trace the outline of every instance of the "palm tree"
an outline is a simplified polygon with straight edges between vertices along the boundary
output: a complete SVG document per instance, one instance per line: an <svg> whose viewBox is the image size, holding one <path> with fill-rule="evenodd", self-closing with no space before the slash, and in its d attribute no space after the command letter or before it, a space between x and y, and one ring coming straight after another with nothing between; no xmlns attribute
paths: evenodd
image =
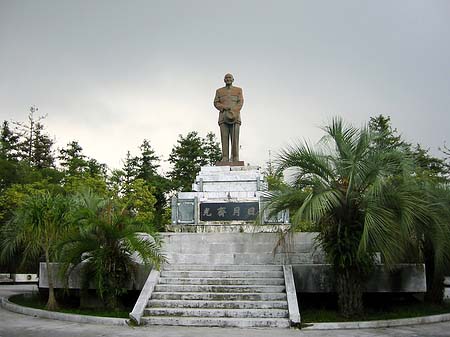
<svg viewBox="0 0 450 337"><path fill-rule="evenodd" d="M127 285L136 275L137 270L136 253L145 264L152 263L154 267L159 269L161 263L165 261L165 256L160 252L161 240L151 224L138 221L138 218L132 215L127 208L116 201L99 197L88 191L77 195L78 212L75 220L76 226L73 230L59 245L63 264L62 272L68 275L73 268L81 266L84 282L83 286L86 290L90 280L93 280L99 297L103 299L107 306L114 309L118 308L118 297L126 292Z"/></svg>
<svg viewBox="0 0 450 337"><path fill-rule="evenodd" d="M435 212L438 216L433 226L425 225L420 226L417 236L419 239L419 246L425 263L426 269L427 292L425 299L434 303L440 303L443 301L444 281L444 276L448 274L450 263L450 189L448 184L443 184L423 177L420 182L421 190L423 194L422 199L430 201Z"/></svg>
<svg viewBox="0 0 450 337"><path fill-rule="evenodd" d="M30 258L38 257L44 254L48 278L49 294L48 300L46 305L49 310L55 310L58 306L54 292L54 274L50 263L54 262L57 242L68 229L70 224L70 214L72 207L71 200L59 194L52 194L48 192L30 195L17 210L13 218L6 226L4 230L4 239L2 243L2 250L1 255L2 259L6 259L10 258L17 253L19 249L23 249L23 262Z"/></svg>
<svg viewBox="0 0 450 337"><path fill-rule="evenodd" d="M373 146L376 135L366 127L359 129L345 125L341 119L335 118L324 130L326 134L319 143L316 149L305 143L289 147L280 153L277 161L278 170L288 172L291 181L283 191L271 192L269 208L275 212L288 208L292 211L293 231L306 221L314 223L319 230L318 240L334 270L339 310L343 315L348 317L360 314L363 310L362 296L364 284L375 262L375 253L379 251L386 265L391 266L406 256L409 249L413 246L417 248L422 234L438 221L438 212L432 204L427 202L412 174L413 163L406 153L395 149L379 148ZM443 242L443 236L435 235L435 241Z"/></svg>

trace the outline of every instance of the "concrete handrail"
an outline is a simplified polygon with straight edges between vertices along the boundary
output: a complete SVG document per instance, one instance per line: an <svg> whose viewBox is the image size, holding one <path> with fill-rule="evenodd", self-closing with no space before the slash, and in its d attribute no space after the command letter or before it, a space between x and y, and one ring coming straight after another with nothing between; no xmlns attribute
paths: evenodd
<svg viewBox="0 0 450 337"><path fill-rule="evenodd" d="M291 326L296 326L300 325L301 321L300 311L299 310L296 292L295 284L291 265L283 265L283 269L286 289L287 299L288 304L289 318Z"/></svg>
<svg viewBox="0 0 450 337"><path fill-rule="evenodd" d="M152 269L150 273L135 305L132 311L129 315L130 319L139 325L145 309L147 305L155 286L158 282L160 273L157 269Z"/></svg>

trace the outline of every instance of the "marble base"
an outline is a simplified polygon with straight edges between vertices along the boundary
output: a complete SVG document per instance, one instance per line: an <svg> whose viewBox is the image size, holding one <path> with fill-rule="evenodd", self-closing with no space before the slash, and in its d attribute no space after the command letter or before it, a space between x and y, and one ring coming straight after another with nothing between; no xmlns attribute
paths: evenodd
<svg viewBox="0 0 450 337"><path fill-rule="evenodd" d="M238 161L232 162L220 161L215 163L215 166L245 166L244 161Z"/></svg>
<svg viewBox="0 0 450 337"><path fill-rule="evenodd" d="M172 199L172 221L169 230L185 232L247 232L255 221L260 211L264 211L264 195L267 190L267 184L259 167L251 166L244 166L242 162L227 162L217 166L203 166L192 186L192 192L178 192ZM271 224L276 226L289 224L289 216L287 211L276 217L269 217L266 211L261 213L264 224ZM263 231L274 232L279 228L265 227ZM250 208L249 203L253 203Z"/></svg>

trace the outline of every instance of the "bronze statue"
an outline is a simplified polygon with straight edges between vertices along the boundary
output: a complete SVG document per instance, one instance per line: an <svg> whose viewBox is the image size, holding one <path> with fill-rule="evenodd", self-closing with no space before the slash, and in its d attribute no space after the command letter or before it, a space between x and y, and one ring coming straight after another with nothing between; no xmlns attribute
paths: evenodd
<svg viewBox="0 0 450 337"><path fill-rule="evenodd" d="M239 131L241 123L240 112L244 101L242 91L242 89L238 87L232 86L234 79L231 74L226 74L224 78L225 86L216 90L214 105L219 111L218 123L220 128L222 149L222 162L239 162ZM229 156L229 144L231 141L231 159Z"/></svg>

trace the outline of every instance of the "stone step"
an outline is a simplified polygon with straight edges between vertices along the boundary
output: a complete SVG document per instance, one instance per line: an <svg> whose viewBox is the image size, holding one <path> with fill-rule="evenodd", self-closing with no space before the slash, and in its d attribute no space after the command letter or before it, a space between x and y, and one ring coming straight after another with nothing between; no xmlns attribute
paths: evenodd
<svg viewBox="0 0 450 337"><path fill-rule="evenodd" d="M245 253L233 252L223 253L215 249L208 249L204 249L204 253L193 254L186 252L175 253L170 250L164 250L166 256L169 262L173 264L208 264L212 265L225 264L230 264L243 265L247 264L251 265L264 264L270 264L279 265L284 263L289 259L284 253L280 254L278 253L274 255L272 252L263 252ZM305 263L312 262L311 254L299 254L303 256L296 258L296 260L300 260Z"/></svg>
<svg viewBox="0 0 450 337"><path fill-rule="evenodd" d="M273 249L276 243L272 242L260 243L254 244L250 246L242 243L218 242L219 243L199 242L194 246L182 246L178 243L168 243L164 244L164 250L169 253L198 254L205 254L209 253L214 254L262 254L260 253L269 254L273 254ZM287 251L280 248L277 252L282 252ZM223 262L221 264L228 264Z"/></svg>
<svg viewBox="0 0 450 337"><path fill-rule="evenodd" d="M159 284L174 284L207 285L284 285L284 278L160 278Z"/></svg>
<svg viewBox="0 0 450 337"><path fill-rule="evenodd" d="M144 309L144 316L171 316L194 317L222 317L245 318L288 318L288 310L278 309L222 309L200 308L152 308L154 307Z"/></svg>
<svg viewBox="0 0 450 337"><path fill-rule="evenodd" d="M197 255L202 264L168 264L163 267L158 284L156 285L142 317L142 324L157 325L240 327L289 327L289 314L285 289L283 268L279 265L234 265L224 264L220 253L212 258L223 262L209 265L210 256L208 261Z"/></svg>
<svg viewBox="0 0 450 337"><path fill-rule="evenodd" d="M250 285L194 285L186 284L182 285L172 284L157 284L154 289L155 292L197 292L232 293L278 293L285 291L285 286L280 286Z"/></svg>
<svg viewBox="0 0 450 337"><path fill-rule="evenodd" d="M224 300L220 301L208 300L161 300L151 299L148 303L148 307L178 308L211 308L234 309L286 309L288 308L286 300L280 301L281 300L275 301L242 301L234 300L229 302Z"/></svg>
<svg viewBox="0 0 450 337"><path fill-rule="evenodd" d="M193 264L195 265L189 264L167 264L163 266L163 270L168 271L282 271L282 266L278 265L209 265Z"/></svg>
<svg viewBox="0 0 450 337"><path fill-rule="evenodd" d="M164 325L187 326L223 327L238 327L242 328L257 327L274 328L272 327L287 328L290 326L288 318L236 318L214 317L182 317L160 316L154 316L152 317L142 317L142 323L152 325Z"/></svg>
<svg viewBox="0 0 450 337"><path fill-rule="evenodd" d="M241 270L221 271L217 270L209 271L180 271L162 270L160 277L163 278L283 278L284 276L283 271L249 271Z"/></svg>
<svg viewBox="0 0 450 337"><path fill-rule="evenodd" d="M206 300L227 301L275 301L282 300L287 301L286 293L274 292L276 293L244 293L204 292L189 293L187 292L154 292L151 297L151 300L155 299L158 300L201 300L208 301Z"/></svg>

